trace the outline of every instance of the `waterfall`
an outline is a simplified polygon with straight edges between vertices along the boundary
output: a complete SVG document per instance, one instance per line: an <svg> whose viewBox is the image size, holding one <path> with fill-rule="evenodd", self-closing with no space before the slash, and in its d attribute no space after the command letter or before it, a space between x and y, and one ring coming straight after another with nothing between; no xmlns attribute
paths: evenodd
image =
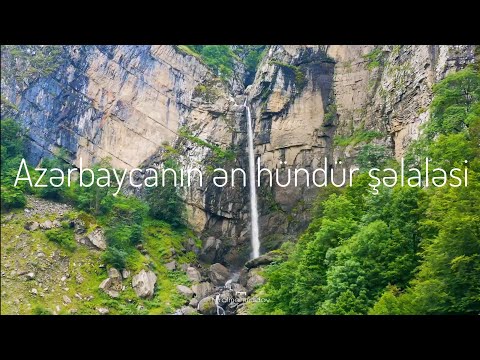
<svg viewBox="0 0 480 360"><path fill-rule="evenodd" d="M255 164L255 160L253 140L254 135L253 131L253 127L250 109L247 103L246 99L244 105L246 109L247 118L248 122L248 146L249 168L250 201L251 213L251 236L252 254L252 258L257 258L260 254L260 247L259 232L258 217L257 200L256 187Z"/></svg>
<svg viewBox="0 0 480 360"><path fill-rule="evenodd" d="M219 303L220 296L218 293L215 298L215 302L217 315L225 315L225 310L221 307Z"/></svg>

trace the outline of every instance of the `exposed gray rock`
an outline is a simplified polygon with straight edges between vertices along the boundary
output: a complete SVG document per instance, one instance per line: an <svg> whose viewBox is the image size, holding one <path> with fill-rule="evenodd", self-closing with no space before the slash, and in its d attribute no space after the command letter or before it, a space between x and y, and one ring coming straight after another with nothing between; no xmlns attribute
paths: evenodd
<svg viewBox="0 0 480 360"><path fill-rule="evenodd" d="M194 293L189 287L182 285L177 285L177 290L184 296L188 299L190 299L193 297Z"/></svg>
<svg viewBox="0 0 480 360"><path fill-rule="evenodd" d="M236 296L241 296L241 294L246 294L243 296L246 296L247 289L243 286L242 285L237 283L233 283L232 286L232 290L235 292Z"/></svg>
<svg viewBox="0 0 480 360"><path fill-rule="evenodd" d="M66 295L63 295L62 299L63 299L64 304L69 304L71 303L71 299Z"/></svg>
<svg viewBox="0 0 480 360"><path fill-rule="evenodd" d="M102 308L98 308L97 310L101 315L105 315L109 314L109 309L107 308L100 307Z"/></svg>
<svg viewBox="0 0 480 360"><path fill-rule="evenodd" d="M106 250L107 245L106 242L103 231L101 228L96 228L96 229L87 235L82 237L81 236L77 236L76 238L78 242L84 245L100 250Z"/></svg>
<svg viewBox="0 0 480 360"><path fill-rule="evenodd" d="M261 266L268 265L275 261L281 260L281 256L277 253L271 252L268 253L260 256L260 257L253 259L249 260L245 265L248 269L255 268Z"/></svg>
<svg viewBox="0 0 480 360"><path fill-rule="evenodd" d="M31 290L31 294L34 295L38 295L38 290L36 288L32 288Z"/></svg>
<svg viewBox="0 0 480 360"><path fill-rule="evenodd" d="M82 284L84 281L84 279L82 275L80 274L78 274L75 276L75 280L77 284Z"/></svg>
<svg viewBox="0 0 480 360"><path fill-rule="evenodd" d="M122 280L122 276L121 274L116 268L112 267L108 269L108 276L111 280L112 278L112 282L121 282Z"/></svg>
<svg viewBox="0 0 480 360"><path fill-rule="evenodd" d="M101 282L99 286L99 289L106 290L108 290L110 287L112 283L112 280L109 278L107 278Z"/></svg>
<svg viewBox="0 0 480 360"><path fill-rule="evenodd" d="M34 280L35 278L35 273L31 272L30 272L26 274L26 279L29 280Z"/></svg>
<svg viewBox="0 0 480 360"><path fill-rule="evenodd" d="M156 282L157 278L155 274L151 271L142 270L139 274L133 276L132 281L132 286L136 294L141 298L150 298L153 296Z"/></svg>
<svg viewBox="0 0 480 360"><path fill-rule="evenodd" d="M249 271L247 283L246 287L249 294L254 291L257 287L264 284L265 280L262 276L257 273L259 272L255 270L257 269L251 269L253 270Z"/></svg>
<svg viewBox="0 0 480 360"><path fill-rule="evenodd" d="M120 296L120 292L116 290L112 290L110 289L105 291L107 294L108 295L112 298L118 298Z"/></svg>
<svg viewBox="0 0 480 360"><path fill-rule="evenodd" d="M213 284L213 285L218 286L222 286L226 283L230 276L229 270L226 267L219 263L218 263L211 265L209 269L209 277Z"/></svg>
<svg viewBox="0 0 480 360"><path fill-rule="evenodd" d="M214 298L211 296L207 296L209 297L204 298L199 302L198 306L198 310L201 314L206 315L215 315L216 313L216 307Z"/></svg>
<svg viewBox="0 0 480 360"><path fill-rule="evenodd" d="M199 258L203 261L208 263L212 263L216 260L218 251L220 250L222 242L218 239L216 239L213 237L209 237L206 241L199 256Z"/></svg>
<svg viewBox="0 0 480 360"><path fill-rule="evenodd" d="M117 298L121 295L120 294L119 292L123 289L122 284L122 278L119 271L118 270L114 268L110 268L108 271L109 277L102 281L102 283L98 287L111 297L113 298Z"/></svg>
<svg viewBox="0 0 480 360"><path fill-rule="evenodd" d="M177 265L176 262L177 261L172 261L165 264L165 265L167 269L167 270L171 271L175 270Z"/></svg>
<svg viewBox="0 0 480 360"><path fill-rule="evenodd" d="M224 308L230 303L235 303L236 299L235 292L232 290L224 290L223 292L219 294L219 305Z"/></svg>
<svg viewBox="0 0 480 360"><path fill-rule="evenodd" d="M190 281L195 282L200 282L201 280L201 275L199 271L196 268L192 267L188 267L186 271L186 274Z"/></svg>
<svg viewBox="0 0 480 360"><path fill-rule="evenodd" d="M196 245L195 240L191 238L188 238L186 245L186 249L187 251L191 251L195 253L197 256L200 252L200 250Z"/></svg>
<svg viewBox="0 0 480 360"><path fill-rule="evenodd" d="M189 307L190 306L194 308L197 308L198 304L199 303L198 298L195 297L191 299L189 303Z"/></svg>
<svg viewBox="0 0 480 360"><path fill-rule="evenodd" d="M6 215L3 219L3 222L6 223L10 221L14 218L14 214L13 213L11 214Z"/></svg>
<svg viewBox="0 0 480 360"><path fill-rule="evenodd" d="M54 228L55 227L61 227L61 225L60 221L56 220L54 220L52 224Z"/></svg>
<svg viewBox="0 0 480 360"><path fill-rule="evenodd" d="M46 230L52 229L53 225L53 224L50 220L46 220L46 221L41 224L40 223L40 228Z"/></svg>
<svg viewBox="0 0 480 360"><path fill-rule="evenodd" d="M198 299L200 300L204 298L209 295L213 294L215 290L211 283L207 282L201 282L203 283L196 284L192 286L192 289Z"/></svg>
<svg viewBox="0 0 480 360"><path fill-rule="evenodd" d="M122 275L123 279L127 279L130 275L130 271L126 270L128 269L123 269L122 271Z"/></svg>
<svg viewBox="0 0 480 360"><path fill-rule="evenodd" d="M198 314L198 313L193 307L187 306L185 306L181 308L181 314L184 315L191 315Z"/></svg>
<svg viewBox="0 0 480 360"><path fill-rule="evenodd" d="M240 272L239 276L238 281L239 284L245 287L247 283L248 279L248 272L249 270L245 267L243 267Z"/></svg>
<svg viewBox="0 0 480 360"><path fill-rule="evenodd" d="M39 227L39 223L35 221L30 221L25 224L24 228L29 231L34 231L38 229Z"/></svg>
<svg viewBox="0 0 480 360"><path fill-rule="evenodd" d="M75 219L73 222L74 232L77 234L84 234L86 231L86 226L84 222L80 219Z"/></svg>

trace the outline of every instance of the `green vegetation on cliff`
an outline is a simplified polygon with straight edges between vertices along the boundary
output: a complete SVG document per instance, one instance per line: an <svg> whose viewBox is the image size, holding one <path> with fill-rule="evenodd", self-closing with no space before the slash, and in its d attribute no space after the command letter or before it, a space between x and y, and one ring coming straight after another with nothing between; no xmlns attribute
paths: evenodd
<svg viewBox="0 0 480 360"><path fill-rule="evenodd" d="M469 184L460 188L444 187L413 188L407 187L381 188L378 195L371 194L367 185L370 179L365 173L357 176L353 187L337 190L331 195L321 193L312 223L294 247L288 247L288 260L270 265L264 270L268 282L256 293L271 300L251 307L250 311L255 314L455 314L459 313L476 314L480 311L480 216L480 153L478 145L480 141L480 117L478 111L480 93L478 69L468 68L448 76L434 88L435 97L431 107L432 118L425 128L425 136L412 146L407 158L412 166L427 155L433 162L430 172L436 166L442 166L447 172L454 167L463 167L468 160ZM381 160L380 149L367 149L371 156L364 159L367 164Z"/></svg>
<svg viewBox="0 0 480 360"><path fill-rule="evenodd" d="M252 78L258 65L265 53L266 45L239 45L235 46L227 45L177 45L176 49L185 54L193 56L200 60L214 71L216 75L223 79L227 79L231 78L234 72L235 61L245 64L246 78Z"/></svg>

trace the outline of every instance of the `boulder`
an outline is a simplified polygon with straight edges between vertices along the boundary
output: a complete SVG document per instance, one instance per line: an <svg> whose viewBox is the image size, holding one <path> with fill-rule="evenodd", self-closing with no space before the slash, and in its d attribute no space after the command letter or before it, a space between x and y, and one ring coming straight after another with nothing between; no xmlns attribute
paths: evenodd
<svg viewBox="0 0 480 360"><path fill-rule="evenodd" d="M100 289L105 291L109 289L112 283L112 280L109 278L107 278L101 282L99 286L99 290Z"/></svg>
<svg viewBox="0 0 480 360"><path fill-rule="evenodd" d="M102 283L98 287L112 298L117 298L120 296L120 292L124 288L122 284L122 275L117 269L112 267L108 269L108 275L109 277L102 281Z"/></svg>
<svg viewBox="0 0 480 360"><path fill-rule="evenodd" d="M197 256L200 252L200 250L197 246L194 239L190 238L189 237L185 245L187 251L191 251L195 253Z"/></svg>
<svg viewBox="0 0 480 360"><path fill-rule="evenodd" d="M102 308L98 308L97 310L101 315L105 315L109 313L109 309L107 308L100 307Z"/></svg>
<svg viewBox="0 0 480 360"><path fill-rule="evenodd" d="M248 269L255 268L257 267L271 264L273 262L281 259L281 257L278 253L272 252L268 252L270 253L265 254L254 259L249 260L245 265Z"/></svg>
<svg viewBox="0 0 480 360"><path fill-rule="evenodd" d="M240 272L239 276L238 281L239 284L245 287L247 283L248 279L248 274L249 270L245 267L243 267Z"/></svg>
<svg viewBox="0 0 480 360"><path fill-rule="evenodd" d="M122 276L120 272L116 268L112 267L108 269L108 277L115 283L122 282Z"/></svg>
<svg viewBox="0 0 480 360"><path fill-rule="evenodd" d="M187 271L187 270L190 266L190 264L184 264L186 263L180 265L180 269L185 272Z"/></svg>
<svg viewBox="0 0 480 360"><path fill-rule="evenodd" d="M151 271L142 270L141 272L136 275L132 277L132 286L134 290L138 297L143 298L150 298L153 296L156 282L157 278L155 274Z"/></svg>
<svg viewBox="0 0 480 360"><path fill-rule="evenodd" d="M29 280L34 280L35 278L35 273L31 272L30 272L26 274L26 279Z"/></svg>
<svg viewBox="0 0 480 360"><path fill-rule="evenodd" d="M130 275L130 271L126 270L128 269L123 269L122 271L122 275L123 279L127 279Z"/></svg>
<svg viewBox="0 0 480 360"><path fill-rule="evenodd" d="M40 228L46 230L52 229L53 225L53 224L50 220L46 220L46 221L41 224L40 223Z"/></svg>
<svg viewBox="0 0 480 360"><path fill-rule="evenodd" d="M196 268L192 267L188 267L186 271L186 274L190 281L195 282L200 282L201 280L201 275L199 271Z"/></svg>
<svg viewBox="0 0 480 360"><path fill-rule="evenodd" d="M257 287L264 284L265 283L265 279L260 275L259 275L257 271L253 271L256 269L254 269L249 272L246 287L249 294L253 292Z"/></svg>
<svg viewBox="0 0 480 360"><path fill-rule="evenodd" d="M226 290L219 294L219 306L223 307L223 308L227 307L228 304L236 302L235 293L233 290Z"/></svg>
<svg viewBox="0 0 480 360"><path fill-rule="evenodd" d="M69 304L71 303L71 299L66 295L63 295L63 300L64 304Z"/></svg>
<svg viewBox="0 0 480 360"><path fill-rule="evenodd" d="M209 295L213 294L215 290L211 283L207 282L201 282L203 283L196 284L192 286L192 289L196 296L199 301L208 296Z"/></svg>
<svg viewBox="0 0 480 360"><path fill-rule="evenodd" d="M93 246L95 248L101 250L106 250L107 245L105 239L104 234L101 228L96 228L94 231L87 235L86 240L87 238L87 245Z"/></svg>
<svg viewBox="0 0 480 360"><path fill-rule="evenodd" d="M74 230L74 232L77 234L84 234L86 231L86 226L84 222L80 219L76 219L71 223L71 227L73 224Z"/></svg>
<svg viewBox="0 0 480 360"><path fill-rule="evenodd" d="M55 227L61 227L61 224L59 220L54 220L52 224L54 228Z"/></svg>
<svg viewBox="0 0 480 360"><path fill-rule="evenodd" d="M217 257L218 253L220 250L222 242L218 239L216 239L213 237L209 237L206 241L199 256L200 260L201 260L208 263L213 263Z"/></svg>
<svg viewBox="0 0 480 360"><path fill-rule="evenodd" d="M172 261L166 264L165 263L165 267L168 269L166 270L172 271L176 269L176 261Z"/></svg>
<svg viewBox="0 0 480 360"><path fill-rule="evenodd" d="M240 296L246 297L247 289L243 286L242 285L237 283L233 283L232 285L232 289L234 292L236 297L242 297Z"/></svg>
<svg viewBox="0 0 480 360"><path fill-rule="evenodd" d="M34 221L30 221L25 224L24 228L29 231L34 231L38 229L39 227L39 223Z"/></svg>
<svg viewBox="0 0 480 360"><path fill-rule="evenodd" d="M201 314L206 315L215 315L216 313L216 307L214 298L212 296L208 296L200 301L198 305L198 310Z"/></svg>
<svg viewBox="0 0 480 360"><path fill-rule="evenodd" d="M188 299L190 299L193 297L194 293L189 287L182 285L178 285L177 288L178 291L184 296Z"/></svg>
<svg viewBox="0 0 480 360"><path fill-rule="evenodd" d="M189 303L189 307L190 306L194 308L197 308L199 302L197 298L196 299L195 297L191 299Z"/></svg>
<svg viewBox="0 0 480 360"><path fill-rule="evenodd" d="M106 295L108 295L112 298L119 298L120 294L120 292L118 291L109 289L109 290L104 291L108 294Z"/></svg>
<svg viewBox="0 0 480 360"><path fill-rule="evenodd" d="M198 314L196 310L193 307L185 306L181 308L181 314L184 315L191 315Z"/></svg>
<svg viewBox="0 0 480 360"><path fill-rule="evenodd" d="M76 283L78 284L82 284L84 281L84 279L82 275L81 274L77 274L75 278Z"/></svg>
<svg viewBox="0 0 480 360"><path fill-rule="evenodd" d="M224 285L228 280L230 276L229 270L226 267L219 263L214 263L216 264L211 265L209 269L209 277L213 284L213 285L218 286L224 286Z"/></svg>

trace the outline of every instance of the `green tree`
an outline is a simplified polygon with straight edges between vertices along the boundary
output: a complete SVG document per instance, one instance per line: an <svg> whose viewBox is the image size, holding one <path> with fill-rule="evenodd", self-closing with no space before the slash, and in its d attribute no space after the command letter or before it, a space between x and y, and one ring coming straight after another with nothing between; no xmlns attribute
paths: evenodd
<svg viewBox="0 0 480 360"><path fill-rule="evenodd" d="M162 186L162 182L159 180L159 186L149 188L146 192L146 201L150 208L150 214L153 218L166 221L175 227L183 226L185 223L185 204L180 196L178 192L178 188L175 184L175 175L170 171L165 171L165 186ZM178 170L178 164L172 159L167 159L164 164L165 168L175 170L177 179L179 181L180 172Z"/></svg>
<svg viewBox="0 0 480 360"><path fill-rule="evenodd" d="M26 203L26 198L24 194L25 187L21 185L17 187L14 187L15 180L20 162L24 155L25 148L24 135L22 128L16 121L8 118L0 120L1 130L0 145L1 187L1 203L2 209L7 209L23 207Z"/></svg>
<svg viewBox="0 0 480 360"><path fill-rule="evenodd" d="M451 74L434 86L433 90L435 95L431 105L431 118L426 128L426 132L430 139L437 134L446 134L459 132L466 127L476 118L480 117L480 76L477 69L471 65L464 69L464 70Z"/></svg>

